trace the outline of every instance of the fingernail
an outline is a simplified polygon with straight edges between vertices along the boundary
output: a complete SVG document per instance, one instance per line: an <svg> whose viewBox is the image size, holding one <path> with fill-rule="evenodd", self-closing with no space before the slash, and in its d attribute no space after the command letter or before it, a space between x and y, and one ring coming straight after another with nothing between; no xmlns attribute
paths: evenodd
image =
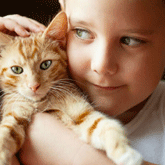
<svg viewBox="0 0 165 165"><path fill-rule="evenodd" d="M25 35L29 36L31 34L27 31L25 31Z"/></svg>
<svg viewBox="0 0 165 165"><path fill-rule="evenodd" d="M22 34L23 37L27 37L31 34L27 31L23 31Z"/></svg>

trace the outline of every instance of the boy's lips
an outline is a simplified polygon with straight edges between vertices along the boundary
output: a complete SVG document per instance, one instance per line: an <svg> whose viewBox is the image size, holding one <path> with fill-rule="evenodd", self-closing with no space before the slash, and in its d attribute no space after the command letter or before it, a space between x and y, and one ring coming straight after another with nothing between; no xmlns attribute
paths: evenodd
<svg viewBox="0 0 165 165"><path fill-rule="evenodd" d="M96 87L98 89L107 90L111 91L122 88L124 85L114 86L104 86L93 84L95 88Z"/></svg>

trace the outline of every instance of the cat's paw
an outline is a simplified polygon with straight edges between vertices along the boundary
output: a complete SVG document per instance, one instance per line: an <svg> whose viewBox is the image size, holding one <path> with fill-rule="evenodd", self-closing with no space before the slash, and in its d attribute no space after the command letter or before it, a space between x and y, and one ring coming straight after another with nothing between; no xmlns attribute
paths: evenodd
<svg viewBox="0 0 165 165"><path fill-rule="evenodd" d="M10 160L6 158L6 154L5 153L1 151L0 154L0 165L11 165L11 161L8 161Z"/></svg>
<svg viewBox="0 0 165 165"><path fill-rule="evenodd" d="M118 165L141 165L142 161L142 157L139 152L138 152L129 146L129 143L127 137L125 136L125 132L122 125L115 120L110 120L109 123L103 125L105 125L104 128L106 127L107 128L103 136L104 147L108 157L112 160ZM108 125L109 124L109 127Z"/></svg>
<svg viewBox="0 0 165 165"><path fill-rule="evenodd" d="M119 158L113 161L118 165L141 165L142 163L142 159L143 161L141 154L135 150L128 146L126 149L126 152Z"/></svg>
<svg viewBox="0 0 165 165"><path fill-rule="evenodd" d="M8 150L6 148L4 143L2 142L4 141L2 136L0 136L0 165L11 165L11 157L12 157Z"/></svg>

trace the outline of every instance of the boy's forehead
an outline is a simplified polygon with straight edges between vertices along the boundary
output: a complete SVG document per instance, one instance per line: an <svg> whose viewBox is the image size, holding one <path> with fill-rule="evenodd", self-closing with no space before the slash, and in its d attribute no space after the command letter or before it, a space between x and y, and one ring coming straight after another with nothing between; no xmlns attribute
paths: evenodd
<svg viewBox="0 0 165 165"><path fill-rule="evenodd" d="M112 30L116 30L113 32L119 32L135 33L149 35L157 34L162 32L162 36L165 36L164 28L165 24L165 8L162 4L162 0L153 1L153 0L115 0L67 0L66 3L66 12L68 16L71 27L80 27L97 32L103 32L103 31L107 33L107 36Z"/></svg>
<svg viewBox="0 0 165 165"><path fill-rule="evenodd" d="M157 1L149 0L117 0L119 1L113 0L69 0L67 1L66 2L66 13L67 13L69 17L73 17L87 19L90 17L98 18L102 16L100 15L104 15L105 19L107 16L107 18L113 15L114 17L120 15L120 13L122 13L127 16L137 13L137 15L140 15L139 13L143 13L141 15L146 15L151 18L152 15L150 17L150 13L151 14L156 17L151 19L153 19L159 18L163 16L165 17L165 7L162 0L155 0ZM155 14L156 12L157 14L157 15Z"/></svg>
<svg viewBox="0 0 165 165"><path fill-rule="evenodd" d="M100 0L102 1L98 0L66 0L68 1L64 0L62 1L63 3L64 10L66 7L66 5L74 4L72 6L74 9L76 6L75 7L76 3L75 5L76 1L78 5L79 3L78 7L81 3L81 5L83 4L87 4L84 6L88 6L93 7L90 5L92 1L93 2L96 4L99 4L100 7L101 4L105 4L105 6L108 6L108 4L112 3L116 4L113 2L116 2L116 0ZM151 4L151 6L153 5L155 6L160 5L164 7L165 7L165 0L154 0L156 1L150 0L123 0L125 1L121 0L118 0L118 2L122 4L122 2L125 3L135 3L137 2L144 3L150 6Z"/></svg>

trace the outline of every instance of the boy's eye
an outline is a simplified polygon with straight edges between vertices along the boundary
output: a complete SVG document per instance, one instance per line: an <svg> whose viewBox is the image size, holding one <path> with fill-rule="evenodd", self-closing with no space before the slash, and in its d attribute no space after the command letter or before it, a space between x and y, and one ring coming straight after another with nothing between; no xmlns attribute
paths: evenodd
<svg viewBox="0 0 165 165"><path fill-rule="evenodd" d="M120 41L121 43L129 46L137 46L142 43L145 43L145 41L135 38L129 37L122 37Z"/></svg>
<svg viewBox="0 0 165 165"><path fill-rule="evenodd" d="M10 68L12 69L11 70L16 74L21 74L23 72L23 68L18 66L14 66Z"/></svg>
<svg viewBox="0 0 165 165"><path fill-rule="evenodd" d="M51 66L52 62L51 60L47 60L47 61L42 62L40 66L40 67L42 70L46 70L47 69Z"/></svg>
<svg viewBox="0 0 165 165"><path fill-rule="evenodd" d="M92 39L92 36L89 31L82 29L75 29L76 35L78 38L85 40Z"/></svg>

